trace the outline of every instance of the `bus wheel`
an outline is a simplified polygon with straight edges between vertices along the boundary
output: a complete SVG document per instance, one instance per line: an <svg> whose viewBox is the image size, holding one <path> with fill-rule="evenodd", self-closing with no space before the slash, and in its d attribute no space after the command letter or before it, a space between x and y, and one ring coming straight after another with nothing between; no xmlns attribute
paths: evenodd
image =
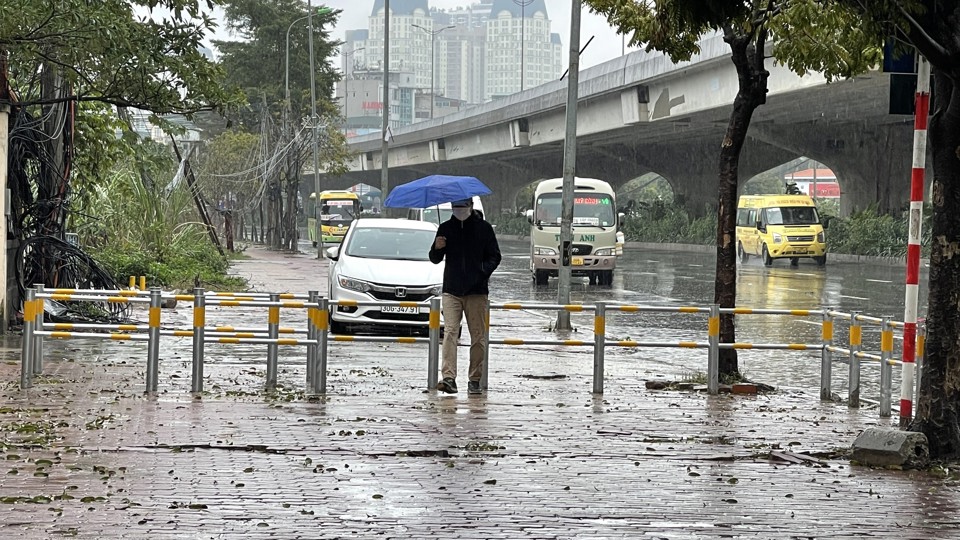
<svg viewBox="0 0 960 540"><path fill-rule="evenodd" d="M790 260L790 265L793 266L798 266L799 262L799 257L791 257Z"/></svg>
<svg viewBox="0 0 960 540"><path fill-rule="evenodd" d="M744 250L741 242L738 242L737 251L738 258L741 263L744 264L748 261L750 256Z"/></svg>
<svg viewBox="0 0 960 540"><path fill-rule="evenodd" d="M815 263L816 261L817 266L821 266L819 267L825 266L827 257L824 255L822 256L814 257Z"/></svg>
<svg viewBox="0 0 960 540"><path fill-rule="evenodd" d="M604 286L611 286L613 279L613 270L607 271L601 271L598 276L598 284Z"/></svg>
<svg viewBox="0 0 960 540"><path fill-rule="evenodd" d="M534 270L534 280L535 284L539 286L546 285L548 281L548 275L547 271L539 270Z"/></svg>
<svg viewBox="0 0 960 540"><path fill-rule="evenodd" d="M769 253L766 245L764 244L762 248L762 254L761 254L764 266L772 266L773 260Z"/></svg>

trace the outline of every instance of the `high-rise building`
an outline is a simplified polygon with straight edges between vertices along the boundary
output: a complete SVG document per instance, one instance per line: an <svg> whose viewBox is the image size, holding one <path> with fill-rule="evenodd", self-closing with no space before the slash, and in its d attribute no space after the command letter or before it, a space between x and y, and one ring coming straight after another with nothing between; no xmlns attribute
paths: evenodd
<svg viewBox="0 0 960 540"><path fill-rule="evenodd" d="M561 73L562 61L562 47L558 34L552 34L544 0L494 0L487 25L485 56L486 60L485 79L485 100L508 95L558 79Z"/></svg>
<svg viewBox="0 0 960 540"><path fill-rule="evenodd" d="M421 97L429 94L427 109L416 106L411 117L415 121L435 116L451 112L450 103L476 104L559 79L562 71L562 45L558 34L552 33L544 0L486 0L463 7L446 10L430 9L427 0L391 0L390 35L390 56L391 88L407 88L404 84L394 85L393 73L405 72L412 74L411 83ZM384 14L384 0L375 0L368 22L369 29L347 30L342 48L342 70L346 81L363 71L367 79L372 72L380 72L382 77ZM408 117L397 110L391 110L391 120ZM446 106L437 109L436 105L442 97Z"/></svg>

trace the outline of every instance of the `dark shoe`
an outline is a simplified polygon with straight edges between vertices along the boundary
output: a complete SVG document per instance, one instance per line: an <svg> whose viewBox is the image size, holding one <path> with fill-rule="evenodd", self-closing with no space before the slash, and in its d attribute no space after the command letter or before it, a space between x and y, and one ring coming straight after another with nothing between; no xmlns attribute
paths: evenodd
<svg viewBox="0 0 960 540"><path fill-rule="evenodd" d="M447 377L437 383L437 390L441 392L449 393L453 394L458 392L456 383L455 379Z"/></svg>
<svg viewBox="0 0 960 540"><path fill-rule="evenodd" d="M468 381L468 394L478 395L484 393L481 387L479 381Z"/></svg>

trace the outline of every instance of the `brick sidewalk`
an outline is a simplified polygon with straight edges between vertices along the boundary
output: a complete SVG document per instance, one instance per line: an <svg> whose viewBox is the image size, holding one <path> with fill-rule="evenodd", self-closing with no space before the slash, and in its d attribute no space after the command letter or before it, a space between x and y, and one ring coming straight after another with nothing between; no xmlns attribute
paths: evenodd
<svg viewBox="0 0 960 540"><path fill-rule="evenodd" d="M328 395L315 401L304 397L302 353L281 356L281 389L269 396L260 391L264 379L261 349L208 347L205 395L191 397L189 339L163 346L159 397L142 396L145 350L140 343L48 342L44 375L30 391L19 392L19 348L9 339L0 371L4 467L0 469L0 538L544 538L956 538L960 538L956 481L914 472L878 471L854 466L833 454L834 448L847 448L863 427L886 424L872 408L854 412L839 404L819 402L816 388L753 397L645 390L646 372L629 365L611 365L603 397L591 395L590 369L570 370L562 355L546 350L499 352L491 363L490 392L482 397L425 392L425 350L404 345L376 345L354 351L345 347L331 356ZM251 246L248 259L233 267L262 291L325 290L326 264L310 255L287 255ZM801 464L769 457L772 449L807 457ZM189 320L189 308L164 313L165 320ZM526 378L552 369L567 376L559 378ZM208 316L245 318L245 313L212 311Z"/></svg>

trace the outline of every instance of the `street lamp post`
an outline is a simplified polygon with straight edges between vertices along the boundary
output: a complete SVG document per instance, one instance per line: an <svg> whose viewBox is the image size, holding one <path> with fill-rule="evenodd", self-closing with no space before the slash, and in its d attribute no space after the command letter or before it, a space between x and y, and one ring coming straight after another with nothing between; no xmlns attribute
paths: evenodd
<svg viewBox="0 0 960 540"><path fill-rule="evenodd" d="M443 27L437 30L429 30L417 24L412 24L412 26L421 30L431 36L431 64L430 73L431 81L430 104L430 118L434 118L435 85L435 76L434 72L435 68L435 40L437 35L446 30L456 28L455 24Z"/></svg>
<svg viewBox="0 0 960 540"><path fill-rule="evenodd" d="M306 20L312 16L308 14L293 21L288 27L286 34L285 65L285 95L286 105L285 109L289 112L290 106L289 72L289 56L290 34L292 27L297 23L301 21ZM318 12L321 12L324 8L318 8Z"/></svg>
<svg viewBox="0 0 960 540"><path fill-rule="evenodd" d="M524 89L525 40L525 7L533 3L534 0L512 0L513 2L521 7L521 52L520 87L521 93Z"/></svg>

